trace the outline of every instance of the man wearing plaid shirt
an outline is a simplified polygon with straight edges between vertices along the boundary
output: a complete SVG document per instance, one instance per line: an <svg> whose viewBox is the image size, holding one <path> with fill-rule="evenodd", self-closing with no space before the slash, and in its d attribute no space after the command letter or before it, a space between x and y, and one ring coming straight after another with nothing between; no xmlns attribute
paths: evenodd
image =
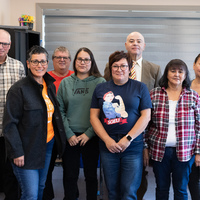
<svg viewBox="0 0 200 200"><path fill-rule="evenodd" d="M10 34L6 31L2 29L0 29L0 192L4 192L5 194L5 199L8 200L18 200L18 186L17 181L12 171L12 167L10 163L6 158L5 145L5 143L2 131L2 123L4 107L6 99L6 96L7 92L12 85L17 81L22 78L25 77L25 70L23 64L19 61L10 57L7 55L9 51L11 43L11 39Z"/></svg>

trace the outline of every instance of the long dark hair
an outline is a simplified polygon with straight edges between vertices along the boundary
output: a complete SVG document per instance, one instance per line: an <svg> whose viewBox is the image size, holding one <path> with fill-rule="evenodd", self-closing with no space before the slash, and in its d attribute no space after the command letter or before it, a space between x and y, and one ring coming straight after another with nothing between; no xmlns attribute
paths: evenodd
<svg viewBox="0 0 200 200"><path fill-rule="evenodd" d="M83 47L79 49L76 54L74 58L73 65L73 69L75 73L75 75L77 75L77 71L75 65L76 65L76 61L78 54L82 51L87 52L89 54L91 61L91 67L89 72L89 76L94 75L92 76L98 77L102 77L101 73L99 71L95 60L93 54L88 48L84 47Z"/></svg>
<svg viewBox="0 0 200 200"><path fill-rule="evenodd" d="M189 72L188 68L185 62L179 59L174 59L172 60L166 65L163 76L161 78L159 81L159 85L162 87L168 88L168 77L167 79L168 71L171 69L169 68L176 67L182 67L186 74L185 80L183 81L182 86L183 88L190 89L191 81L190 82Z"/></svg>

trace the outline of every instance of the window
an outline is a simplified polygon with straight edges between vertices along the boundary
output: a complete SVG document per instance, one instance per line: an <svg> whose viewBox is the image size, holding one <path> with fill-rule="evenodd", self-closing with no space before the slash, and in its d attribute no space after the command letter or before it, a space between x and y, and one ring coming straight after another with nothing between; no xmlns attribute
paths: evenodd
<svg viewBox="0 0 200 200"><path fill-rule="evenodd" d="M61 45L65 46L70 50L72 57L72 61L76 52L79 48L84 46L90 49L93 53L98 66L102 74L110 54L117 50L125 50L125 43L127 35L132 32L135 31L142 33L145 38L146 48L143 54L143 58L160 65L163 70L168 62L172 59L177 58L181 59L187 63L193 77L192 66L195 58L199 52L200 36L199 38L200 28L200 13L193 11L181 11L177 12L173 11L143 11L121 10L67 9L64 10L44 9L44 37L45 47L51 56L55 48ZM51 61L49 65L49 70L54 69Z"/></svg>

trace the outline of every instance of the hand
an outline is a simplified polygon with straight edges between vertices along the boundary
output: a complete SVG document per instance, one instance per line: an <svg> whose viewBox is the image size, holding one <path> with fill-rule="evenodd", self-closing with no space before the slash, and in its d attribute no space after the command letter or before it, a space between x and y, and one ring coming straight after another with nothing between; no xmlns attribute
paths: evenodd
<svg viewBox="0 0 200 200"><path fill-rule="evenodd" d="M148 166L149 166L149 150L147 148L143 150L143 162L145 167Z"/></svg>
<svg viewBox="0 0 200 200"><path fill-rule="evenodd" d="M84 133L77 137L77 138L80 142L80 146L84 146L87 142L89 139L89 137Z"/></svg>
<svg viewBox="0 0 200 200"><path fill-rule="evenodd" d="M79 141L76 135L74 135L68 139L68 141L71 147L72 146L76 146L79 142Z"/></svg>
<svg viewBox="0 0 200 200"><path fill-rule="evenodd" d="M14 164L19 167L23 167L24 165L24 156L20 156L22 157L14 158L13 160Z"/></svg>
<svg viewBox="0 0 200 200"><path fill-rule="evenodd" d="M200 155L198 154L196 154L195 157L195 161L196 167L200 166Z"/></svg>
<svg viewBox="0 0 200 200"><path fill-rule="evenodd" d="M107 149L112 153L119 153L123 150L122 149L119 145L120 144L118 144L111 138L105 142Z"/></svg>
<svg viewBox="0 0 200 200"><path fill-rule="evenodd" d="M122 139L121 137L121 139L118 143L121 148L122 148L121 152L124 152L130 144L131 143L126 137L125 135Z"/></svg>

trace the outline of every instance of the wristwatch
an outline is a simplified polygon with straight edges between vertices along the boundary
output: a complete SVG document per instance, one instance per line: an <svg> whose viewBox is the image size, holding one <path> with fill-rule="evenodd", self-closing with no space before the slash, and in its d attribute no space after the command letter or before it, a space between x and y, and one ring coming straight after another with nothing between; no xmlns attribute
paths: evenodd
<svg viewBox="0 0 200 200"><path fill-rule="evenodd" d="M133 138L129 135L127 133L126 137L131 143L133 140Z"/></svg>

